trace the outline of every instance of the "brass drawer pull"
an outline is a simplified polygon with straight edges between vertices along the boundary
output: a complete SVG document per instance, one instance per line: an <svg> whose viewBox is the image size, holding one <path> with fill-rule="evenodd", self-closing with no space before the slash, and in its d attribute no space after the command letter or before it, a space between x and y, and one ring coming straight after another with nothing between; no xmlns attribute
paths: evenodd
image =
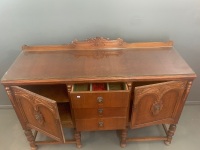
<svg viewBox="0 0 200 150"><path fill-rule="evenodd" d="M103 103L103 97L97 97L97 102L99 103Z"/></svg>
<svg viewBox="0 0 200 150"><path fill-rule="evenodd" d="M103 109L101 108L98 109L99 114L102 114L103 113Z"/></svg>
<svg viewBox="0 0 200 150"><path fill-rule="evenodd" d="M99 123L99 127L103 127L104 125L104 124L101 120Z"/></svg>

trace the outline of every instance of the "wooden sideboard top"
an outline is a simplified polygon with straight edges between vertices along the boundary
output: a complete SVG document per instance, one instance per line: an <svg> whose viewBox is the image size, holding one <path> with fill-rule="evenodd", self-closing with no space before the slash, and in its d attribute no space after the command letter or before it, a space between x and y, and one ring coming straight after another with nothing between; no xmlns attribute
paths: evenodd
<svg viewBox="0 0 200 150"><path fill-rule="evenodd" d="M1 81L4 84L9 84L48 83L52 83L56 82L59 83L67 82L65 83L82 82L86 81L89 82L96 81L100 82L107 81L114 81L119 80L123 81L146 80L156 80L190 78L194 78L197 76L193 71L176 51L172 46L151 46L137 47L130 48L127 46L126 48L122 47L114 48L110 47L106 49L101 47L92 50L86 47L84 50L80 49L69 48L65 50L61 48L57 47L57 50L52 50L52 47L47 47L42 50L42 47L30 50L32 49L27 46L20 54L16 60L3 77Z"/></svg>

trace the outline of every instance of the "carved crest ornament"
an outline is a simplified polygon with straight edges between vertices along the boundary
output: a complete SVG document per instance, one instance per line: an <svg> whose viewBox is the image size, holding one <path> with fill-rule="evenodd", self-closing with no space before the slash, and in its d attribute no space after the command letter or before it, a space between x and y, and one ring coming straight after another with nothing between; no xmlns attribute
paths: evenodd
<svg viewBox="0 0 200 150"><path fill-rule="evenodd" d="M116 47L121 47L126 43L121 39L119 38L115 40L109 40L109 38L97 37L93 38L90 38L83 41L74 40L70 45L74 48L76 48L84 46L90 46L90 48L95 48L95 49L99 47L100 48L104 48L109 47L114 45Z"/></svg>

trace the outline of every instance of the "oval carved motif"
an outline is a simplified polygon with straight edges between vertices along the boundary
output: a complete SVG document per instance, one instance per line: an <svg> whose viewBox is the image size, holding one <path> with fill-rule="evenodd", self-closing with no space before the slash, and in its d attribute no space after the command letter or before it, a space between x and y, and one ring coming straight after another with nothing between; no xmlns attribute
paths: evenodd
<svg viewBox="0 0 200 150"><path fill-rule="evenodd" d="M152 115L154 115L154 116L159 114L161 111L163 107L163 105L162 101L156 102L158 101L155 101L152 106L151 109Z"/></svg>

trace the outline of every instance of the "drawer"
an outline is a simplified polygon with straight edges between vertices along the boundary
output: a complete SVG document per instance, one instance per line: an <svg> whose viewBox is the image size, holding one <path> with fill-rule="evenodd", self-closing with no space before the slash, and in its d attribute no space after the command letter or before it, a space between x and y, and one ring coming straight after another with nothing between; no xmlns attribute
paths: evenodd
<svg viewBox="0 0 200 150"><path fill-rule="evenodd" d="M85 93L71 93L71 103L73 108L91 108L108 107L128 107L129 101L129 92L127 91L123 91L125 92L101 92L95 93L97 92Z"/></svg>
<svg viewBox="0 0 200 150"><path fill-rule="evenodd" d="M120 88L120 86L116 86L113 82L112 84L104 84L107 85L104 90L101 90L93 91L94 88L92 88L91 84L83 84L78 88L74 86L73 87L71 93L70 92L72 107L75 108L90 108L109 107L128 107L129 103L129 91L126 84L125 83L123 88ZM79 89L78 90L78 91L75 90Z"/></svg>
<svg viewBox="0 0 200 150"><path fill-rule="evenodd" d="M79 108L81 109L74 109L74 114L76 119L86 119L95 118L112 117L126 117L127 115L127 108L89 108L83 109Z"/></svg>
<svg viewBox="0 0 200 150"><path fill-rule="evenodd" d="M126 117L118 117L114 118L103 118L97 119L99 118L87 119L76 119L76 127L77 131L86 131L103 130L108 130L125 129L126 127Z"/></svg>

